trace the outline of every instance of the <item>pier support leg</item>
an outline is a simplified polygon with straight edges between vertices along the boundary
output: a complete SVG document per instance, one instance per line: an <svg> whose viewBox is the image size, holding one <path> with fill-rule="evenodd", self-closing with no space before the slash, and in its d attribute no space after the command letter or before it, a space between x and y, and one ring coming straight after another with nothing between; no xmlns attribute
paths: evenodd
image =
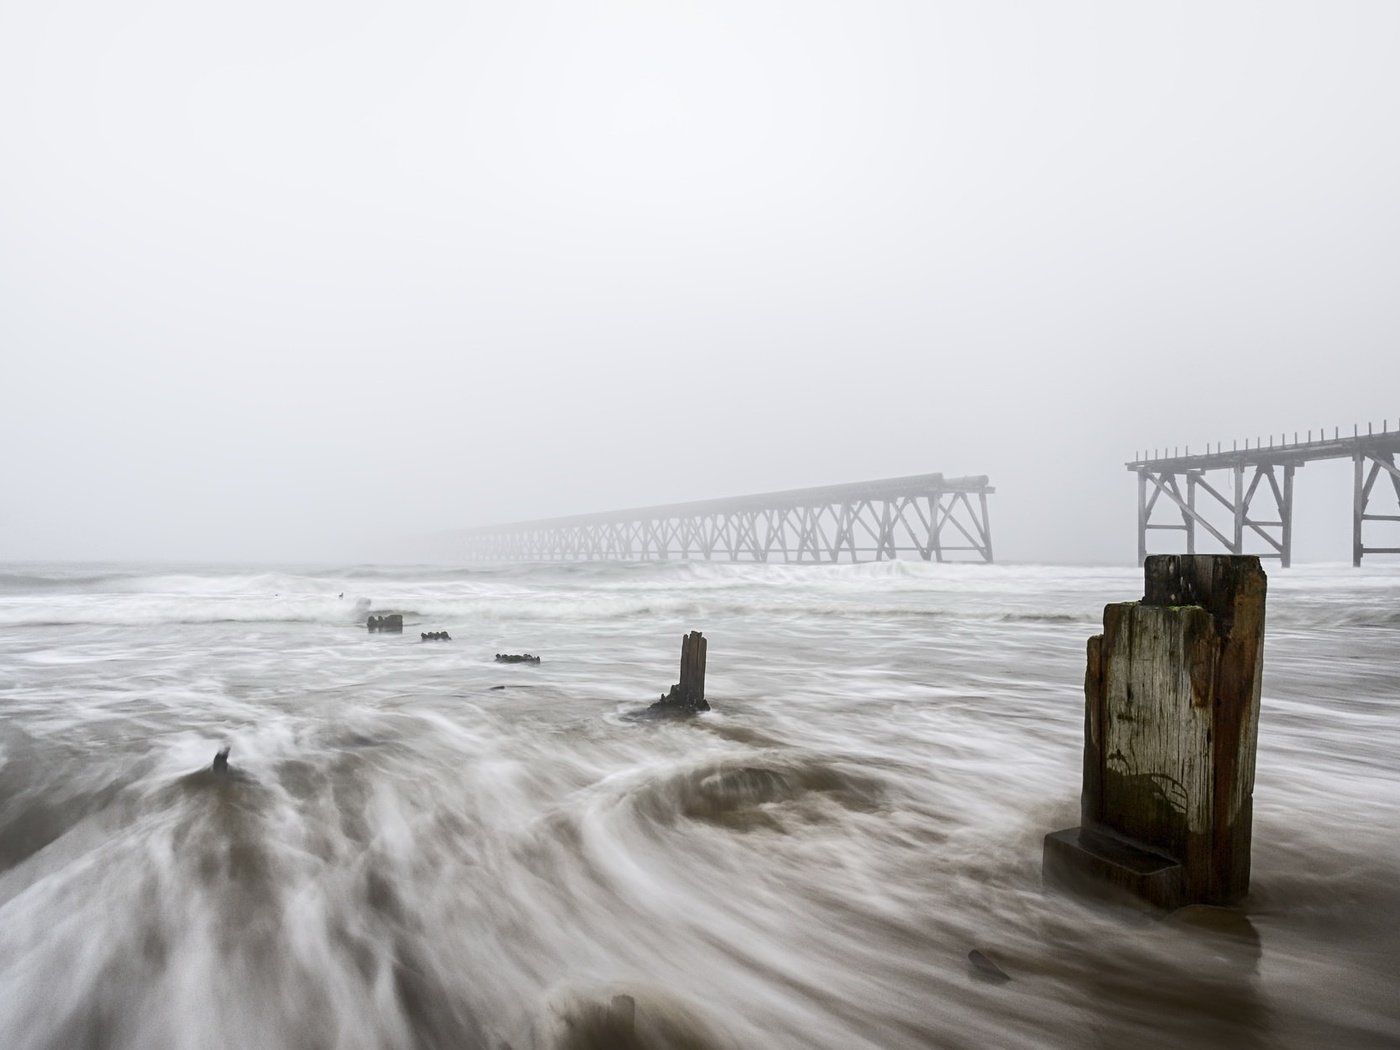
<svg viewBox="0 0 1400 1050"><path fill-rule="evenodd" d="M1187 505L1189 513L1184 516L1187 535L1187 554L1196 554L1196 537L1195 533L1196 511L1196 485L1198 478L1196 474L1188 472L1186 476L1187 486Z"/></svg>
<svg viewBox="0 0 1400 1050"><path fill-rule="evenodd" d="M1283 501L1280 509L1281 531L1281 564L1283 568L1289 568L1291 564L1293 489L1295 466L1287 463L1284 467Z"/></svg>
<svg viewBox="0 0 1400 1050"><path fill-rule="evenodd" d="M1244 524L1246 515L1246 500L1243 478L1243 465L1235 464L1234 471L1233 544L1230 549L1232 553L1238 555L1243 553Z"/></svg>
<svg viewBox="0 0 1400 1050"><path fill-rule="evenodd" d="M1147 501L1147 475L1145 471L1139 469L1138 473L1138 563L1140 567L1145 563L1147 555L1146 542L1146 530L1148 514Z"/></svg>
<svg viewBox="0 0 1400 1050"><path fill-rule="evenodd" d="M1364 479L1364 455L1359 449L1354 455L1353 547L1353 567L1360 567L1363 552L1362 535L1362 526L1366 503Z"/></svg>
<svg viewBox="0 0 1400 1050"><path fill-rule="evenodd" d="M985 563L990 564L994 562L990 526L987 502L987 494L984 490L979 493L980 502L982 531L984 542L983 556Z"/></svg>

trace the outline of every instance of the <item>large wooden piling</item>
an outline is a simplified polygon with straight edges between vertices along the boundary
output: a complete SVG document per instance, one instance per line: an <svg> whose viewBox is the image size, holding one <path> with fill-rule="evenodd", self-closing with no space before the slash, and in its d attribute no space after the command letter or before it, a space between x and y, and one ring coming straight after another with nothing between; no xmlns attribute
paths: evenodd
<svg viewBox="0 0 1400 1050"><path fill-rule="evenodd" d="M1103 634L1089 639L1085 683L1085 738L1080 827L1052 833L1044 841L1044 872L1048 882L1117 885L1163 908L1190 903L1227 904L1243 897L1249 888L1252 801L1262 665L1266 578L1257 556L1149 556L1144 600L1106 606Z"/></svg>

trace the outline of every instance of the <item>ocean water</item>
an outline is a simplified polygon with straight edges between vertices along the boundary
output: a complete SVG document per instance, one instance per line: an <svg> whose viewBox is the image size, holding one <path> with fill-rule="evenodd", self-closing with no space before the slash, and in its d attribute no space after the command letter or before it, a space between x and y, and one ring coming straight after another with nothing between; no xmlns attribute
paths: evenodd
<svg viewBox="0 0 1400 1050"><path fill-rule="evenodd" d="M582 1048L1400 1047L1400 566L1271 571L1255 809L1252 895L1239 911L1191 909L1163 919L1045 892L1040 881L1041 836L1078 822L1084 647L1107 603L1141 596L1139 570L894 563L825 567L594 563L461 569L0 566L0 1047L10 1050L321 1048ZM683 724L629 718L675 682L682 634L694 628L707 635L710 713ZM403 635L367 633L368 610L403 612ZM968 960L976 949L1011 978L995 982ZM228 744L232 777L208 772L216 748ZM504 651L540 654L539 665L495 664ZM421 643L428 630L449 630L451 642Z"/></svg>

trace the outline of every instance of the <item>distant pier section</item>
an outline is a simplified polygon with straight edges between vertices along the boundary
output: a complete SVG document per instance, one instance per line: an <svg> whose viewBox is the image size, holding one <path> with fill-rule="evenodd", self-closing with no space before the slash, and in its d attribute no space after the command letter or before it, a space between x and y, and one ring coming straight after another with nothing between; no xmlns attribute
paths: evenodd
<svg viewBox="0 0 1400 1050"><path fill-rule="evenodd" d="M480 527L457 533L466 557L484 560L533 561L693 559L797 563L883 560L905 555L928 561L994 561L986 497L995 491L986 476L946 478L941 474L924 474L873 481Z"/></svg>
<svg viewBox="0 0 1400 1050"><path fill-rule="evenodd" d="M1400 420L1392 431L1386 419L1377 430L1374 424L1354 425L1350 436L1335 427L1330 437L1322 430L1278 435L1232 443L1232 448L1207 444L1204 453L1191 454L1190 447L1141 451L1125 467L1138 475L1138 563L1146 563L1148 532L1160 530L1185 532L1186 554L1196 554L1198 531L1214 539L1228 554L1245 554L1246 540L1265 547L1258 557L1279 559L1286 569L1291 563L1294 474L1296 469L1316 460L1351 459L1354 465L1353 506L1353 564L1359 566L1366 554L1400 554L1400 546L1365 545L1379 523L1389 523L1392 534L1400 521L1400 472L1394 460L1400 449ZM1373 512L1373 497L1383 512Z"/></svg>

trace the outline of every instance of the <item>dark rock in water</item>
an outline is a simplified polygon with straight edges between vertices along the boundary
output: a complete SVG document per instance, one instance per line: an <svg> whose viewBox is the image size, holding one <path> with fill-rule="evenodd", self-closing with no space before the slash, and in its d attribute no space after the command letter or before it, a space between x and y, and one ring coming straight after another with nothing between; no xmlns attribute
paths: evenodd
<svg viewBox="0 0 1400 1050"><path fill-rule="evenodd" d="M972 965L974 974L980 979L994 983L1004 983L1011 980L1010 976L1003 971L999 966L978 950L974 949L969 952L968 957Z"/></svg>
<svg viewBox="0 0 1400 1050"><path fill-rule="evenodd" d="M504 685L498 685L490 687L490 691L505 690L507 687Z"/></svg>
<svg viewBox="0 0 1400 1050"><path fill-rule="evenodd" d="M420 632L421 641L451 641L448 631L439 631L437 632Z"/></svg>
<svg viewBox="0 0 1400 1050"><path fill-rule="evenodd" d="M368 616L367 627L370 632L384 632L401 633L403 628L403 618L401 614L377 614Z"/></svg>
<svg viewBox="0 0 1400 1050"><path fill-rule="evenodd" d="M519 663L524 663L539 664L542 658L527 653L523 654L509 654L497 653L495 656L495 662L512 664Z"/></svg>
<svg viewBox="0 0 1400 1050"><path fill-rule="evenodd" d="M215 773L227 773L229 769L228 764L228 758L231 748L226 745L218 750L212 764L212 771Z"/></svg>

